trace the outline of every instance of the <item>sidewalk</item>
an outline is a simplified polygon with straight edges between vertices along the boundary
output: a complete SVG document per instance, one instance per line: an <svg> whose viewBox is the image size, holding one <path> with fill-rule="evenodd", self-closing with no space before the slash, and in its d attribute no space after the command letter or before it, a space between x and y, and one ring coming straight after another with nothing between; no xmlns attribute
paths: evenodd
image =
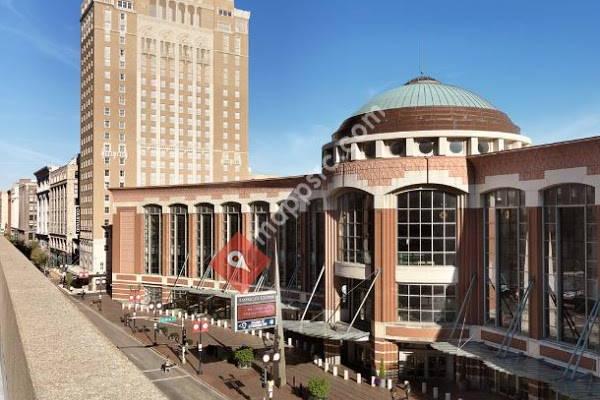
<svg viewBox="0 0 600 400"><path fill-rule="evenodd" d="M235 333L231 330L212 325L207 333L203 334L203 375L199 376L201 380L229 398L237 400L246 400L263 399L265 391L261 386L262 362L255 362L254 368L242 370L224 359L226 348L236 348L242 346L249 346L255 349L256 359L260 360L261 352L272 349L273 341L248 334ZM345 367L339 365L338 378L332 375L331 370L327 373L313 364L309 354L293 348L286 348L288 385L281 389L275 389L274 398L285 400L300 399L300 386L305 387L311 377L325 377L331 384L330 400L369 399L392 399L392 393L384 389L371 387L364 377L362 384L358 385L355 380L355 373L349 370L350 380L346 381L342 378ZM198 334L192 333L192 321L185 321L187 338L193 340L194 346L186 357L187 361L186 365L181 366L177 345L160 332L157 336L158 346L153 346L153 322L148 320L136 320L135 326L126 327L122 321L123 314L133 312L121 309L121 303L114 301L105 293L100 306L97 295L88 295L82 303L133 336L146 345L151 347L163 357L177 363L182 368L190 374L196 376L198 364L197 351ZM439 398L443 399L446 392L452 392L452 399L474 400L484 398L490 400L504 398L493 394L478 392L459 393L453 384L448 387L440 387ZM420 394L421 386L420 382L412 382L412 394L410 399L427 400L432 399L432 387L427 395ZM179 327L173 326L168 327L168 334L181 334L180 321ZM399 390L395 398L404 399L404 390ZM75 300L81 302L80 296L71 295ZM136 316L149 315L138 311Z"/></svg>

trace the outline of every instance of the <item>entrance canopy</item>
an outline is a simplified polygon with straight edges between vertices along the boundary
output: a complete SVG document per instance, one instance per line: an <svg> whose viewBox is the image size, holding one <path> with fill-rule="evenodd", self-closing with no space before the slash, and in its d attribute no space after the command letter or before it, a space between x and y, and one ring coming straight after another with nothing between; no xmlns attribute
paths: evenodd
<svg viewBox="0 0 600 400"><path fill-rule="evenodd" d="M353 327L349 329L349 325L341 322L332 325L323 321L295 321L289 320L283 322L284 329L293 332L311 337L323 339L362 342L369 340L370 333L362 331Z"/></svg>
<svg viewBox="0 0 600 400"><path fill-rule="evenodd" d="M175 292L181 292L198 295L205 296L216 297L228 299L232 299L237 292L233 291L224 291L221 289L214 289L202 287L202 288L179 287L175 287L171 289Z"/></svg>
<svg viewBox="0 0 600 400"><path fill-rule="evenodd" d="M480 360L488 367L497 371L532 380L543 382L549 385L552 390L569 397L584 400L598 399L598 393L600 393L600 380L590 375L579 373L573 381L562 377L563 369L542 360L532 358L522 354L509 353L504 357L498 357L498 350L482 343L468 342L459 347L455 344L446 342L431 343L432 348L447 354Z"/></svg>

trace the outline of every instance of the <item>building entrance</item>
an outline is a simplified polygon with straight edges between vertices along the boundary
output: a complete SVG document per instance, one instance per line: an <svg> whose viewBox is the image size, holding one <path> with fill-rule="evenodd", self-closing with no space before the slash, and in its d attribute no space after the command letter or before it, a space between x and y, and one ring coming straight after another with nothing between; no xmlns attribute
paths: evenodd
<svg viewBox="0 0 600 400"><path fill-rule="evenodd" d="M454 362L453 357L434 350L412 350L404 349L399 352L398 364L399 368L399 380L407 379L416 380L452 380L454 367Z"/></svg>

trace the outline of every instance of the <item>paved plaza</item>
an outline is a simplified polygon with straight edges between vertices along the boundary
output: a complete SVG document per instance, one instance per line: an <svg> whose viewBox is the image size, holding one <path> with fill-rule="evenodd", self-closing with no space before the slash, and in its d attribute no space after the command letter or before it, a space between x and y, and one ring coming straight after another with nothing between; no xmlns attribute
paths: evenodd
<svg viewBox="0 0 600 400"><path fill-rule="evenodd" d="M243 346L249 346L255 349L256 359L261 360L259 355L273 347L272 334L261 336L234 332L229 328L211 325L208 333L203 334L203 375L197 376L198 360L197 344L198 334L192 332L192 321L186 319L187 338L193 340L194 346L187 354L185 365L181 365L178 348L175 340L182 333L179 326L163 327L157 337L157 345L154 345L153 321L148 313L137 312L135 322L124 323L123 319L128 314L132 315L133 310L122 309L121 303L113 300L107 295L103 295L100 303L96 294L89 294L82 300L80 296L69 295L97 327L137 364L135 358L147 360L139 368L172 399L196 397L192 390L198 390L198 398L224 398L245 400L262 399L266 394L261 385L262 362L256 361L251 369L240 369L226 359L230 350ZM310 355L299 349L286 347L288 385L274 391L274 399L297 399L303 397L303 390L311 377L324 377L331 383L330 400L364 399L405 399L405 391L397 388L393 391L370 386L365 377L360 385L356 383L356 374L349 369L349 381L343 379L344 366L339 366L337 377L315 365ZM455 387L444 387L440 384L440 399L447 392L451 392L453 399L479 399L483 396L491 400L502 397L478 392L458 393ZM428 394L420 394L420 382L413 382L411 399L432 399L431 387ZM161 372L161 364L167 359L178 365L167 374ZM123 336L129 337L133 342L125 340Z"/></svg>

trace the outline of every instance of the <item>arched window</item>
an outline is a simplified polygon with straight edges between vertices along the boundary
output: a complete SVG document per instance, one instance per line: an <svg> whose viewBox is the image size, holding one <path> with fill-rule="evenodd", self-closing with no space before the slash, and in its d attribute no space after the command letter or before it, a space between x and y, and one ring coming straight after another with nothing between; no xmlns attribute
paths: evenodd
<svg viewBox="0 0 600 400"><path fill-rule="evenodd" d="M594 187L579 184L566 184L544 190L544 252L545 274L545 296L544 323L546 336L556 340L572 343L577 342L598 295L597 252L598 237L594 210L595 198ZM594 349L600 348L600 336L595 329L590 336L588 346Z"/></svg>
<svg viewBox="0 0 600 400"><path fill-rule="evenodd" d="M180 205L175 205L170 207L171 215L170 234L171 238L170 243L170 275L175 276L187 276L188 256L188 211L186 206Z"/></svg>
<svg viewBox="0 0 600 400"><path fill-rule="evenodd" d="M364 193L354 191L346 193L340 196L338 200L338 210L339 214L338 223L338 261L352 263L371 265L371 256L370 249L373 247L371 242L372 236L371 232L372 226L372 197Z"/></svg>
<svg viewBox="0 0 600 400"><path fill-rule="evenodd" d="M241 206L236 203L227 203L223 205L223 224L224 234L223 236L226 243L237 233L241 231Z"/></svg>
<svg viewBox="0 0 600 400"><path fill-rule="evenodd" d="M278 229L277 234L279 257L280 283L282 287L292 289L299 289L302 285L302 277L298 262L299 253L298 234L298 221L297 216L292 213L285 212L285 222Z"/></svg>
<svg viewBox="0 0 600 400"><path fill-rule="evenodd" d="M214 207L210 204L200 204L196 207L197 215L197 222L196 226L197 232L197 258L196 256L197 273L199 277L203 277L211 261L214 254ZM205 277L209 279L213 279L212 270L210 274Z"/></svg>
<svg viewBox="0 0 600 400"><path fill-rule="evenodd" d="M162 208L159 206L152 205L144 207L144 269L146 274L161 274L161 253L162 231Z"/></svg>
<svg viewBox="0 0 600 400"><path fill-rule="evenodd" d="M265 202L256 202L251 204L251 232L252 238L256 245L263 253L266 252L267 242L267 238L266 238L262 228L268 222L269 218L269 204Z"/></svg>
<svg viewBox="0 0 600 400"><path fill-rule="evenodd" d="M484 216L484 245L486 289L486 323L500 327L509 327L521 299L529 283L529 273L527 265L527 223L524 192L517 189L500 189L483 195L485 209ZM520 330L528 332L528 313L526 307L520 320Z"/></svg>
<svg viewBox="0 0 600 400"><path fill-rule="evenodd" d="M398 197L398 264L409 266L454 266L456 262L456 217L457 199L455 195L437 190L426 189L400 193Z"/></svg>

